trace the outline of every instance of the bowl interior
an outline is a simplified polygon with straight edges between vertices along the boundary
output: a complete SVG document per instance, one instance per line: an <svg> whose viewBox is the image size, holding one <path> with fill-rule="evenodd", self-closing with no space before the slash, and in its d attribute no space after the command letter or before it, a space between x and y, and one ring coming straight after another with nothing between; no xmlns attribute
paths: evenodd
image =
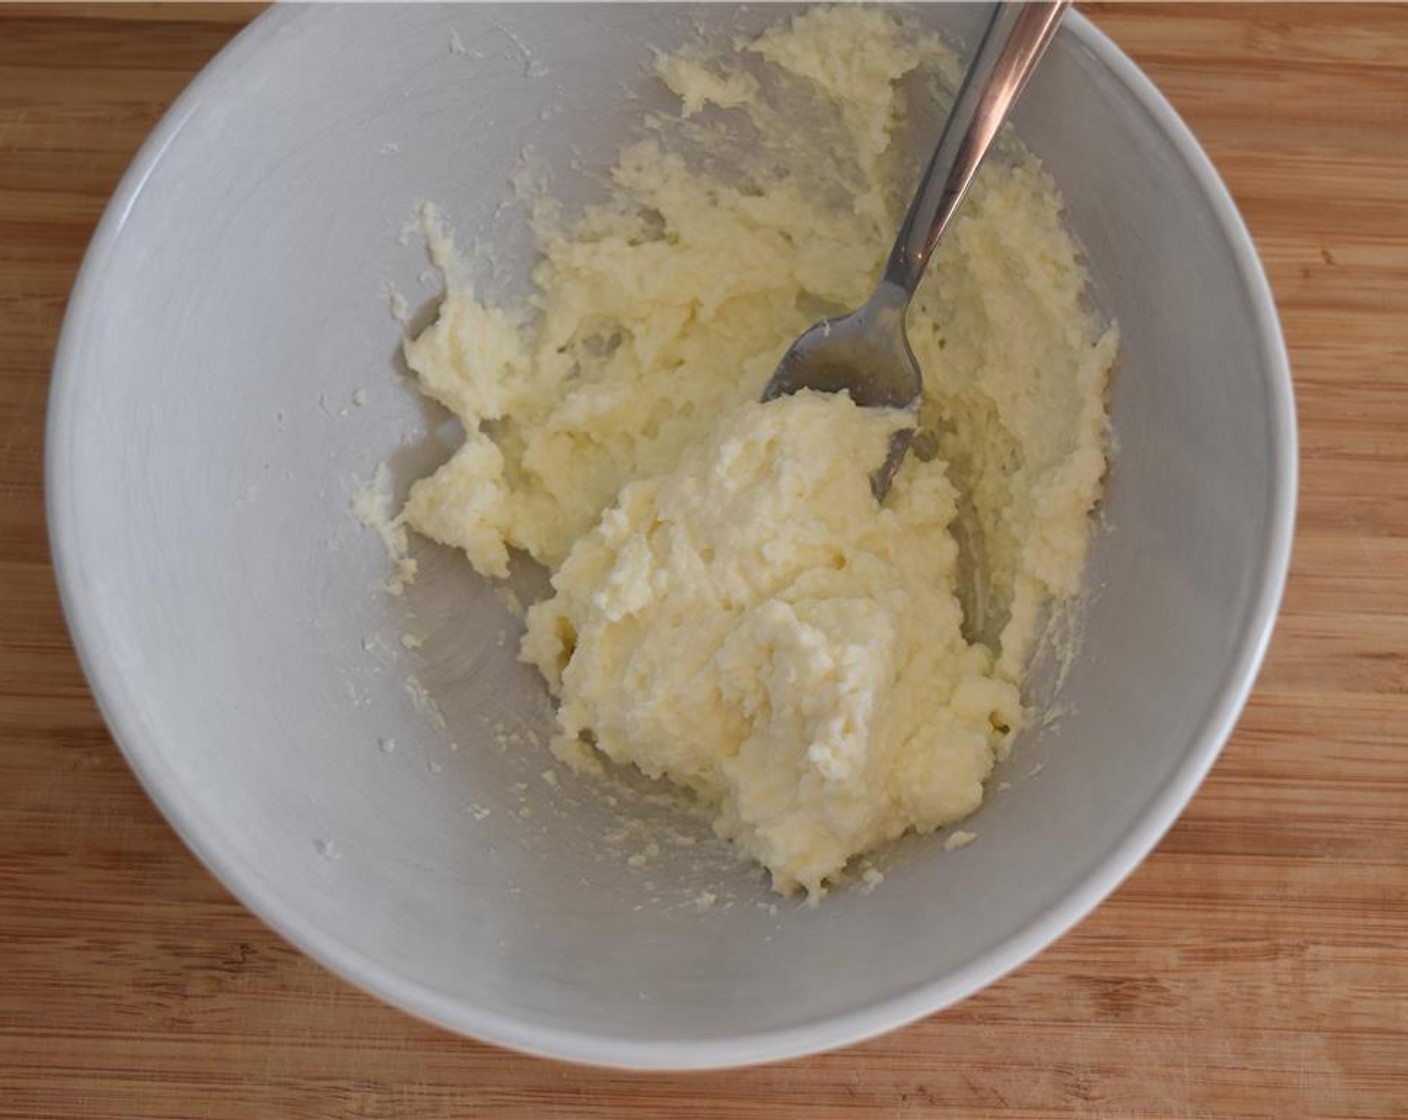
<svg viewBox="0 0 1408 1120"><path fill-rule="evenodd" d="M698 828L679 822L653 855L649 805L607 800L557 767L536 739L552 718L536 673L514 661L518 620L456 554L417 543L422 579L400 600L384 594L385 552L349 515L349 497L385 459L397 493L446 455L455 435L399 374L392 290L427 315L437 292L419 236L404 233L418 199L435 200L462 236L496 246L479 264L490 281L520 288L529 246L506 182L522 159L571 199L611 160L644 105L668 103L648 74L651 49L677 46L699 26L719 36L783 17L779 7L310 6L266 15L210 68L162 125L114 201L78 285L59 356L51 424L51 515L61 582L80 652L112 727L150 791L196 851L247 904L306 950L386 998L461 1031L556 1056L637 1066L729 1064L799 1053L874 1033L962 996L1050 941L1108 891L1171 822L1220 746L1255 671L1283 576L1292 486L1288 385L1270 300L1230 201L1168 109L1085 20L1073 16L1018 112L1017 128L1058 179L1105 308L1120 321L1124 340L1111 403L1119 445L1082 610L1083 652L1058 691L1063 718L1024 737L996 780L1011 782L967 824L979 841L953 854L928 841L900 845L875 892L841 891L815 910L778 899ZM916 16L966 37L978 10L937 4Z"/></svg>

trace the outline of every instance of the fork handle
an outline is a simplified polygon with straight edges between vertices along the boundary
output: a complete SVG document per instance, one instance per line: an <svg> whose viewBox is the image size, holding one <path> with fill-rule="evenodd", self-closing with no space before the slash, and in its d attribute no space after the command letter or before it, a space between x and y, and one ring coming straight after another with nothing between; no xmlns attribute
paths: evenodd
<svg viewBox="0 0 1408 1120"><path fill-rule="evenodd" d="M900 287L908 296L913 294L934 249L968 189L1006 117L1055 34L1069 1L1041 2L998 2L962 83L940 139L920 183L887 262L882 282Z"/></svg>

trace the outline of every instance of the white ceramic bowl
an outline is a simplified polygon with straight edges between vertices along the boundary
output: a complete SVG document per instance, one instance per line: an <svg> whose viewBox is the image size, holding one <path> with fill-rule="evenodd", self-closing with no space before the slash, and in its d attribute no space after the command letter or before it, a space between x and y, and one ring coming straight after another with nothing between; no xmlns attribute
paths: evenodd
<svg viewBox="0 0 1408 1120"><path fill-rule="evenodd" d="M433 304L419 239L399 236L418 199L437 200L461 233L496 244L506 284L521 283L527 247L519 212L497 210L524 145L569 199L589 189L570 161L603 168L640 118L628 90L665 102L646 72L651 48L678 45L696 22L715 33L782 18L782 8L464 6L294 7L264 14L195 81L143 149L103 218L75 289L56 362L48 447L49 509L59 578L76 645L113 732L155 801L213 873L268 923L330 968L403 1008L466 1034L557 1058L633 1067L707 1067L763 1061L849 1043L942 1008L1003 974L1067 930L1137 865L1184 806L1232 729L1267 642L1287 566L1295 494L1295 434L1289 374L1270 293L1234 204L1191 135L1145 77L1082 17L1072 14L1017 114L1017 128L1057 177L1104 305L1124 328L1112 410L1120 447L1089 572L1082 655L1059 691L1066 718L1023 739L998 779L1013 782L971 820L979 842L946 854L931 840L903 844L875 893L840 892L816 910L770 899L758 878L704 844L630 866L644 840L606 841L616 818L595 789L539 777L551 764L543 749L499 742L503 729L546 729L551 715L538 680L513 658L514 619L458 556L422 546L422 581L401 601L380 592L387 561L378 541L349 517L348 494L386 458L399 488L447 453L434 432L441 419L397 375L398 325L386 311L392 286L424 311ZM979 8L922 6L918 17L967 35ZM401 633L426 633L422 649L403 649ZM692 902L706 888L719 900L703 913Z"/></svg>

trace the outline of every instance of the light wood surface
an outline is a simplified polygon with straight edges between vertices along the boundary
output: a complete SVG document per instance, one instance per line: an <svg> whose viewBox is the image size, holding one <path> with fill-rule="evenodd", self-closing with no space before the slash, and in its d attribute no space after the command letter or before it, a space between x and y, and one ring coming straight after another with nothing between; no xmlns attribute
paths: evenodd
<svg viewBox="0 0 1408 1120"><path fill-rule="evenodd" d="M140 790L107 735L69 646L49 564L42 505L41 444L49 365L67 292L100 209L141 139L196 70L254 13L250 6L0 6L0 1116L34 1118L590 1117L1233 1116L1408 1116L1408 67L1408 6L1093 6L1089 12L1148 72L1190 122L1225 176L1257 239L1280 304L1294 367L1303 444L1300 520L1292 578L1270 658L1240 728L1193 805L1154 854L1089 920L1037 959L962 1005L888 1037L827 1056L741 1072L682 1076L633 1076L536 1061L450 1036L365 997L291 949L238 906L179 843Z"/></svg>

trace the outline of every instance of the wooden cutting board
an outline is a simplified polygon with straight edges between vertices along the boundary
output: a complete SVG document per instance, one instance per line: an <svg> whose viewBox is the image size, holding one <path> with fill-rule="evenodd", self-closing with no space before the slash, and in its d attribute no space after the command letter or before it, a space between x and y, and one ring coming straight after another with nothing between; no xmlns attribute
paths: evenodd
<svg viewBox="0 0 1408 1120"><path fill-rule="evenodd" d="M49 366L67 292L102 205L145 134L197 69L255 12L250 6L0 6L0 1116L34 1118L590 1117L1233 1116L1408 1116L1408 6L1091 6L1086 10L1152 75L1212 153L1256 236L1279 301L1294 367L1303 445L1300 519L1293 573L1271 656L1241 726L1194 803L1151 858L1089 920L1033 962L952 1010L873 1042L825 1056L750 1071L680 1076L632 1076L532 1060L448 1035L367 998L294 951L243 911L184 849L141 792L110 740L77 666L58 606L44 529L40 454Z"/></svg>

